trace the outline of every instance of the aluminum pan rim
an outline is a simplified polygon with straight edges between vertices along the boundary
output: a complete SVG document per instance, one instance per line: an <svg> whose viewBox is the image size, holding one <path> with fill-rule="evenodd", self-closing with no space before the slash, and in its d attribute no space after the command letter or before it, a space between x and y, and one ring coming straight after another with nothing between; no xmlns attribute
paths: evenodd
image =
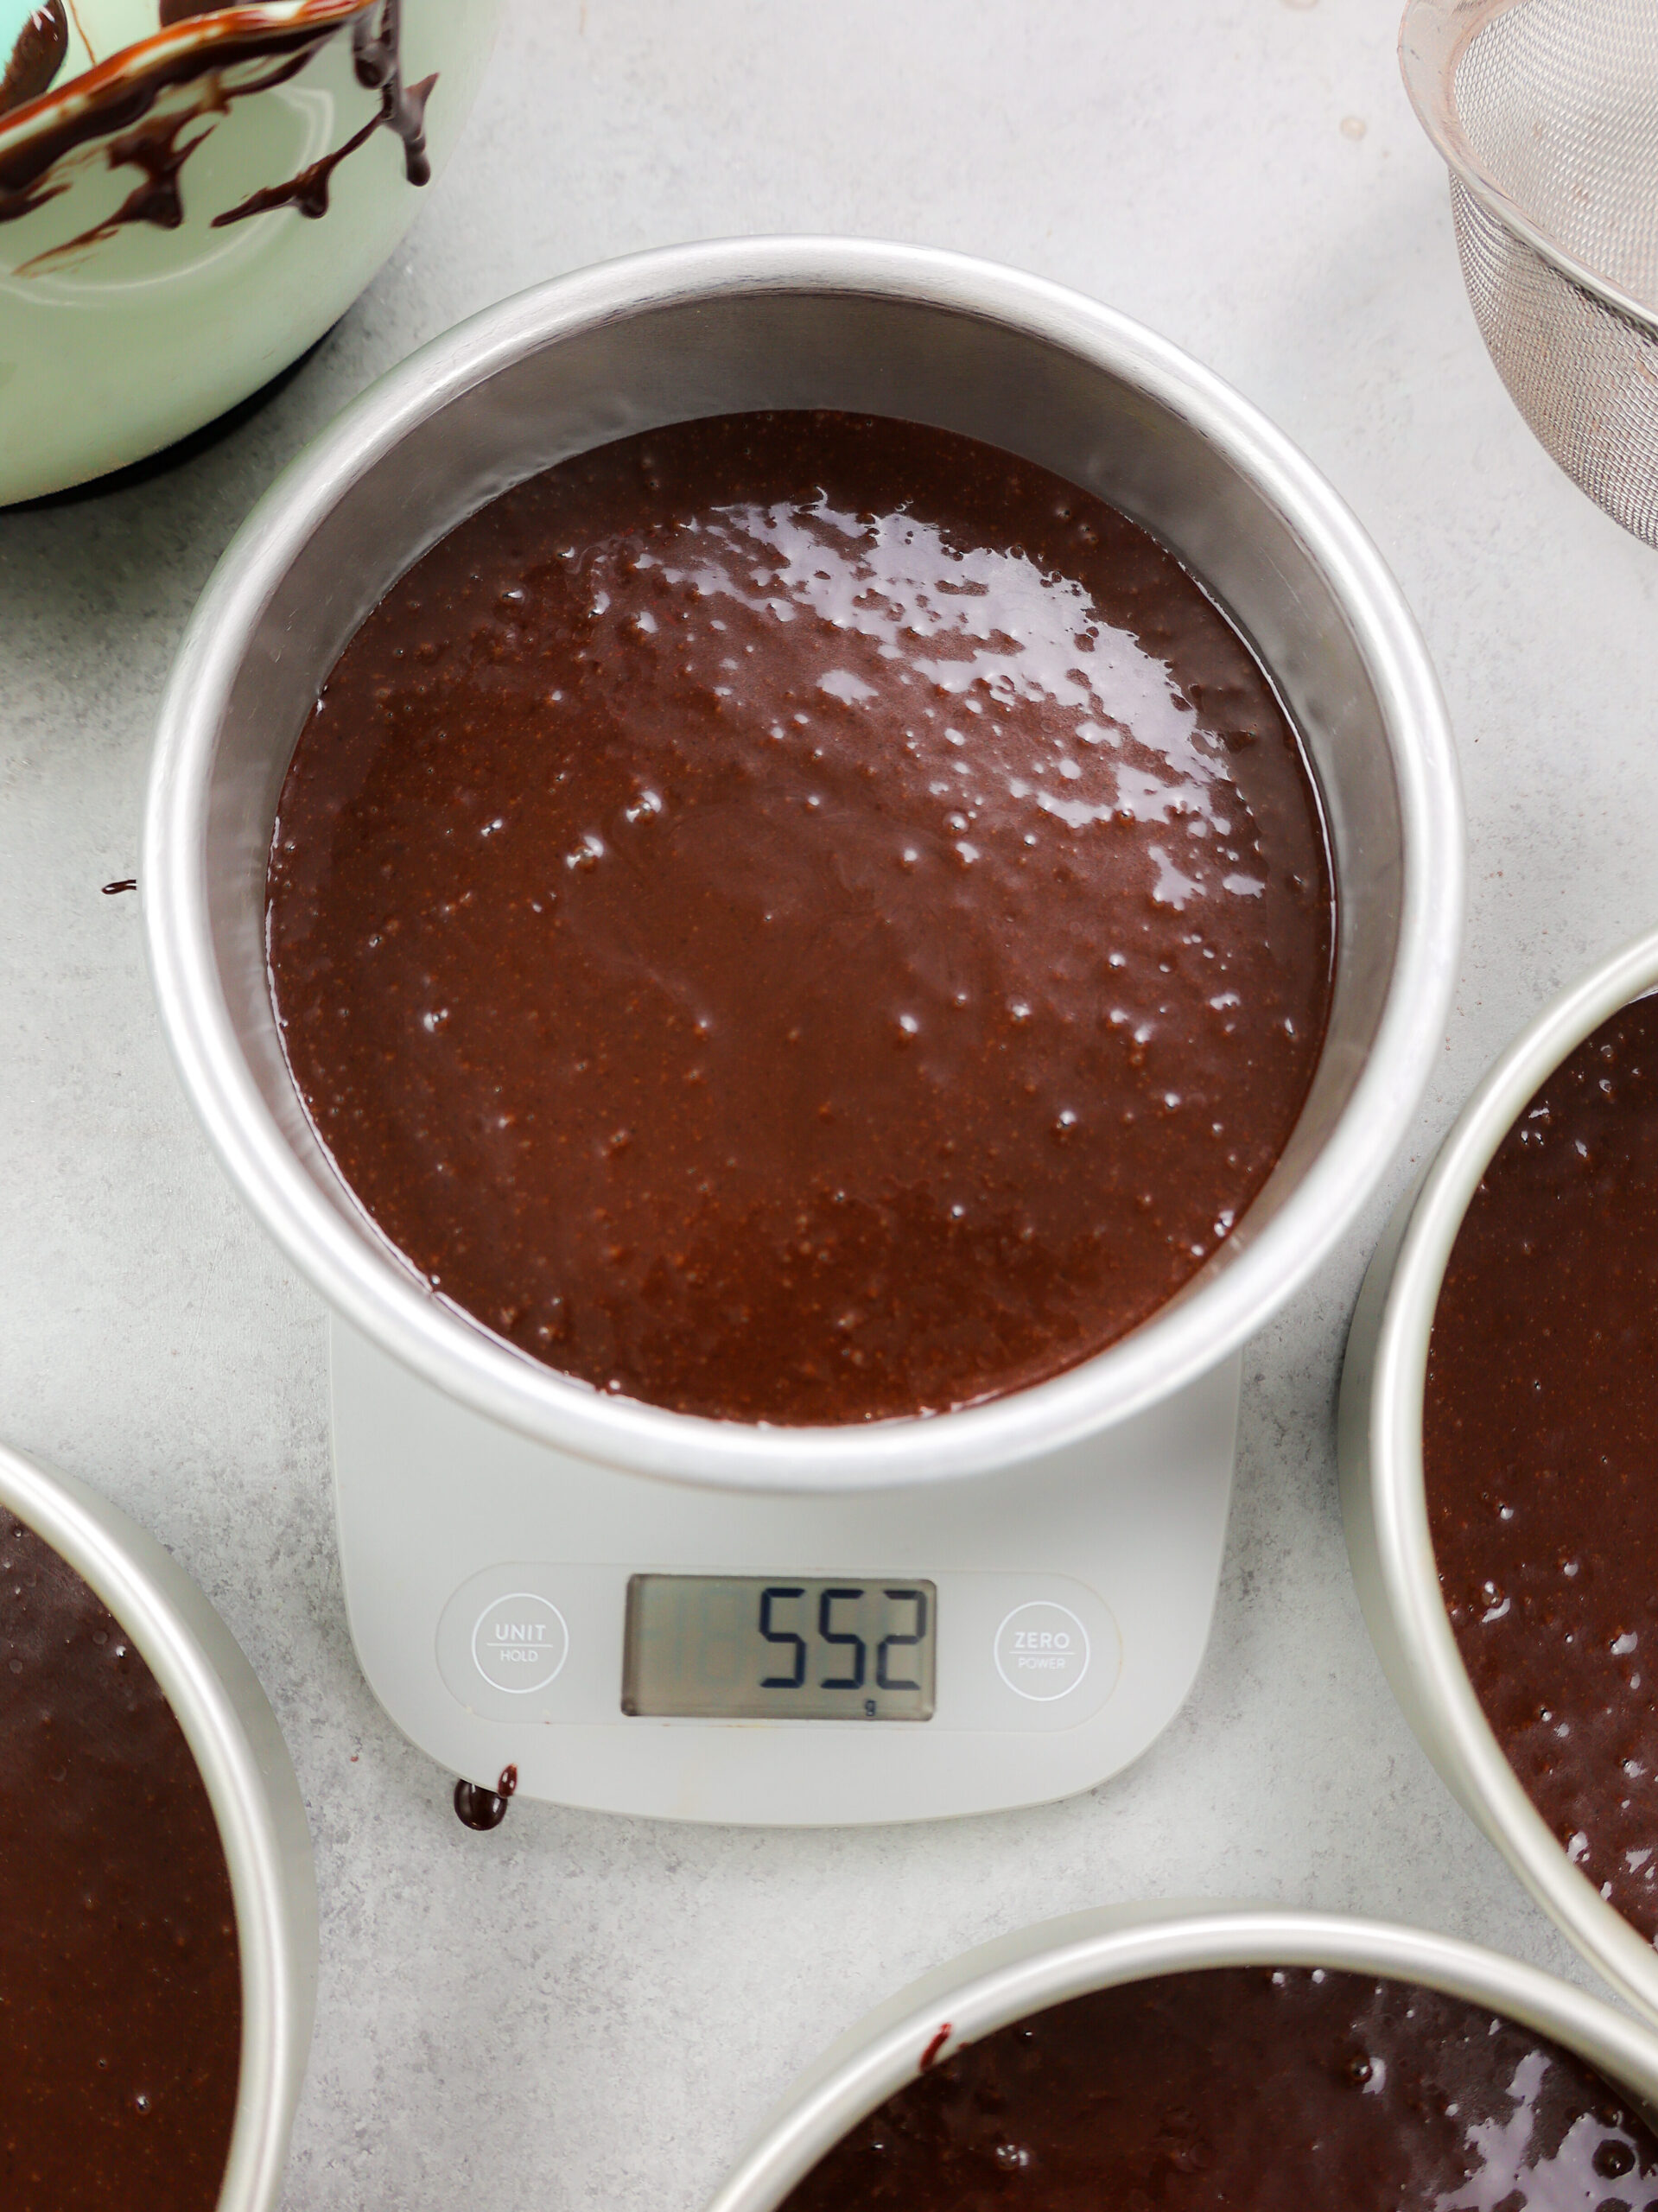
<svg viewBox="0 0 1658 2212"><path fill-rule="evenodd" d="M1453 750L1438 683L1415 623L1376 549L1328 483L1281 433L1218 378L1127 317L1048 282L950 252L855 239L780 238L715 242L638 255L558 278L486 310L425 346L361 396L289 466L257 506L215 569L182 641L162 709L146 813L143 890L152 979L182 1083L223 1165L289 1259L351 1324L474 1410L548 1446L638 1472L735 1489L850 1489L956 1478L1055 1451L1145 1409L1213 1366L1258 1329L1329 1254L1382 1173L1428 1080L1454 981L1462 904L1461 802ZM218 725L248 638L307 537L351 484L442 405L561 336L671 303L803 289L913 302L1011 325L1144 392L1223 452L1310 548L1342 606L1391 731L1405 860L1398 944L1384 1012L1369 1060L1334 1130L1276 1218L1210 1282L1101 1354L1049 1382L966 1411L857 1427L767 1429L686 1415L589 1391L450 1315L328 1205L294 1158L247 1071L213 964L205 856L207 797Z"/></svg>
<svg viewBox="0 0 1658 2212"><path fill-rule="evenodd" d="M1490 1069L1447 1135L1413 1203L1388 1283L1375 1351L1368 1424L1369 1497L1383 1591L1412 1684L1456 1765L1458 1785L1476 1816L1529 1890L1585 1957L1649 2016L1658 2019L1658 1956L1571 1860L1519 1783L1473 1691L1442 1601L1428 1522L1422 1447L1422 1418L1428 1344L1444 1273L1467 1208L1493 1154L1537 1088L1573 1049L1619 1008L1658 984L1658 929L1629 943L1555 998L1519 1033Z"/></svg>
<svg viewBox="0 0 1658 2212"><path fill-rule="evenodd" d="M1423 1985L1496 2011L1572 2049L1652 2111L1658 2107L1658 2046L1648 2031L1601 2000L1536 1968L1458 1939L1382 1921L1292 1910L1168 1905L1089 1911L1024 1929L956 1960L877 2008L804 2073L746 2148L705 2212L774 2212L790 2190L854 2123L917 2075L920 2056L948 2025L948 2050L1045 2007L1108 1986L1199 1968L1247 1965L1320 1966Z"/></svg>
<svg viewBox="0 0 1658 2212"><path fill-rule="evenodd" d="M1551 238L1483 168L1475 156L1457 115L1454 94L1455 73L1468 44L1497 16L1527 0L1409 0L1401 23L1398 52L1405 87L1421 126L1450 170L1480 206L1572 283L1658 337L1658 307L1630 294Z"/></svg>
<svg viewBox="0 0 1658 2212"><path fill-rule="evenodd" d="M302 1827L304 1815L296 1777L252 1740L237 1704L255 1678L233 1687L167 1583L189 1589L206 1613L209 1604L160 1546L111 1503L67 1477L0 1446L0 1502L70 1564L107 1606L149 1665L186 1737L207 1790L229 1872L237 1925L242 2019L236 2107L217 2212L274 2212L281 2192L290 2125L301 2088L314 1998L316 1906L308 1838L302 1865L296 1866L293 1821L280 1821L272 1794L286 1794ZM236 1651L227 1629L219 1623L225 1643ZM270 1733L280 1743L273 1714Z"/></svg>

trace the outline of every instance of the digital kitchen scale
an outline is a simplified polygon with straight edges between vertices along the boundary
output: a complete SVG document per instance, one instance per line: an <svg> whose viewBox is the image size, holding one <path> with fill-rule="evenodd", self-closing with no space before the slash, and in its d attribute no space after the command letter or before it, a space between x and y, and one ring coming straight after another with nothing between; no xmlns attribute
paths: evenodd
<svg viewBox="0 0 1658 2212"><path fill-rule="evenodd" d="M776 1825L872 1823L980 1812L1053 1799L1096 1785L1143 1752L1185 1702L1205 1647L1219 1578L1235 1452L1240 1356L1150 1411L1068 1449L996 1475L842 1495L758 1494L655 1480L564 1455L481 1419L334 1319L332 1386L338 1529L351 1633L370 1686L404 1734L454 1775L489 1786L513 1764L519 1794L584 1808L686 1820Z"/></svg>

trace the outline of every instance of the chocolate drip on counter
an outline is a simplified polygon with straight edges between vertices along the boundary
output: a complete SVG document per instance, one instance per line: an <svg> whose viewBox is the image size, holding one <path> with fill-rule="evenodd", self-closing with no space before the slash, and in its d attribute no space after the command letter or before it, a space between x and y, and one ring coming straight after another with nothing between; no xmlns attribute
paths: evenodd
<svg viewBox="0 0 1658 2212"><path fill-rule="evenodd" d="M346 1182L435 1291L524 1351L597 1387L702 1414L789 1422L861 1421L966 1403L1051 1376L1112 1341L1170 1298L1222 1244L1284 1147L1318 1061L1330 990L1332 904L1317 794L1296 739L1258 664L1200 587L1142 531L1089 494L991 448L911 423L781 413L677 425L568 461L487 506L415 565L348 645L293 756L272 849L270 941L275 997L298 1089Z"/></svg>
<svg viewBox="0 0 1658 2212"><path fill-rule="evenodd" d="M49 89L68 52L69 28L64 0L48 0L48 4L38 9L24 22L0 79L0 117L41 95Z"/></svg>
<svg viewBox="0 0 1658 2212"><path fill-rule="evenodd" d="M153 1676L117 1621L79 1576L34 1533L0 1510L0 2202L11 2212L213 2212L228 2153L239 2069L241 1993L232 1899L224 1853L206 1790L177 1721Z"/></svg>
<svg viewBox="0 0 1658 2212"><path fill-rule="evenodd" d="M1643 1936L1658 1941L1658 998L1624 1007L1572 1053L1539 1090L1494 1156L1461 1227L1442 1286L1431 1344L1424 1414L1424 1452L1431 1530L1450 1619L1477 1695L1520 1782L1572 1861Z"/></svg>
<svg viewBox="0 0 1658 2212"><path fill-rule="evenodd" d="M454 1793L454 1810L464 1825L475 1831L487 1832L499 1826L506 1815L508 1805L518 1787L518 1769L513 1764L503 1768L494 1789L461 1779L457 1781Z"/></svg>
<svg viewBox="0 0 1658 2212"><path fill-rule="evenodd" d="M1072 2000L955 2051L859 2123L790 2195L784 2212L1217 2212L1246 2206L1254 2212L1648 2212L1658 2204L1658 2143L1628 2101L1571 2054L1482 2009L1424 1989L1315 1969L1219 1969L1136 1983Z"/></svg>

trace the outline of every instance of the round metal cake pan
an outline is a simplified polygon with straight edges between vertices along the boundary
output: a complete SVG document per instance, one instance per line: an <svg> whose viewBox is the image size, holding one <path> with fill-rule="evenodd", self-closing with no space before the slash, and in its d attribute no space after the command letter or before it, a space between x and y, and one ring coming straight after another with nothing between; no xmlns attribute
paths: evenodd
<svg viewBox="0 0 1658 2212"><path fill-rule="evenodd" d="M226 1856L236 1917L241 1990L242 2040L233 2127L217 2212L273 2212L279 2202L288 2143L311 2037L318 1967L317 1903L310 1838L299 1785L275 1715L246 1658L209 1602L162 1547L111 1503L72 1478L0 1446L0 1502L73 1567L114 1616L155 1675L185 1736L205 1784Z"/></svg>
<svg viewBox="0 0 1658 2212"><path fill-rule="evenodd" d="M1579 1952L1647 2015L1658 2020L1658 1953L1617 1913L1568 1857L1515 1776L1469 1681L1443 1601L1428 1522L1422 1446L1423 1407L1429 1343L1441 1284L1464 1217L1491 1158L1534 1094L1574 1048L1622 1007L1658 986L1658 931L1650 931L1618 950L1555 999L1517 1036L1485 1075L1416 1189L1398 1208L1367 1273L1349 1335L1340 1393L1338 1455L1345 1534L1361 1603L1385 1672L1414 1731L1449 1786Z"/></svg>
<svg viewBox="0 0 1658 2212"><path fill-rule="evenodd" d="M887 1485L992 1471L1063 1448L1158 1403L1237 1350L1331 1252L1388 1167L1438 1055L1458 954L1463 876L1461 804L1453 749L1437 683L1414 621L1374 546L1324 479L1272 425L1217 378L1161 339L1093 301L1019 273L944 252L864 241L784 238L679 247L578 271L491 308L422 349L362 397L277 480L224 556L188 627L162 709L147 809L143 883L152 978L183 1084L226 1168L269 1232L343 1319L463 1404L546 1446L638 1472L729 1486L806 1491ZM1214 591L1262 658L1303 735L1324 793L1341 907L1335 988L1326 1043L1305 1109L1279 1166L1236 1229L1177 1298L1122 1341L1052 1380L959 1413L843 1427L778 1429L684 1416L594 1391L540 1364L443 1304L377 1233L336 1175L294 1091L270 1005L264 928L266 863L280 787L302 725L333 663L365 614L427 547L497 493L580 450L665 423L748 409L823 406L905 416L992 442L1096 493L1148 527Z"/></svg>
<svg viewBox="0 0 1658 2212"><path fill-rule="evenodd" d="M1305 1911L1163 1904L1088 1911L1027 1928L961 1956L886 2001L841 2038L797 2082L768 2118L708 2205L706 2212L776 2212L793 2188L859 2120L950 2051L1048 2007L1107 1987L1200 1969L1244 1967L1318 1967L1432 1988L1506 2016L1571 2050L1651 2113L1658 2110L1658 2044L1648 2031L1604 2002L1534 1968L1457 1939L1395 1924Z"/></svg>

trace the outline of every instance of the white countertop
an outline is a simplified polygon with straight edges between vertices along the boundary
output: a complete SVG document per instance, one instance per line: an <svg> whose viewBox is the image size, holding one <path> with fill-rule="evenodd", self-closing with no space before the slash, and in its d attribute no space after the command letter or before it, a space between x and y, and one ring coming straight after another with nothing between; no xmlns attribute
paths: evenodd
<svg viewBox="0 0 1658 2212"><path fill-rule="evenodd" d="M1246 1357L1242 1456L1224 1583L1209 1656L1186 1713L1136 1769L1090 1795L1038 1811L903 1830L773 1834L649 1825L519 1803L493 1836L469 1835L449 1809L450 1781L396 1735L364 1688L346 1633L329 1513L323 1311L265 1243L211 1161L172 1077L145 983L137 902L98 889L133 874L151 715L188 609L236 524L281 464L376 373L461 315L539 277L649 244L764 229L856 232L949 245L1019 264L1098 296L1180 342L1267 410L1335 480L1394 564L1436 656L1458 736L1471 823L1469 936L1441 1075L1387 1187L1395 1196L1506 1036L1572 972L1655 917L1658 811L1653 681L1658 559L1591 508L1531 441L1483 353L1459 283L1443 173L1410 115L1395 72L1392 0L516 0L470 129L402 251L294 381L217 444L140 484L0 518L0 1432L114 1496L177 1551L241 1639L277 1707L310 1804L324 1913L320 2018L284 2202L295 2212L489 2206L693 2212L791 2075L863 2009L925 1967L1004 1929L1085 1904L1157 1895L1279 1900L1394 1915L1472 1936L1589 1980L1432 1774L1382 1682L1350 1588L1336 1497L1332 1411L1344 1325L1383 1209Z"/></svg>

